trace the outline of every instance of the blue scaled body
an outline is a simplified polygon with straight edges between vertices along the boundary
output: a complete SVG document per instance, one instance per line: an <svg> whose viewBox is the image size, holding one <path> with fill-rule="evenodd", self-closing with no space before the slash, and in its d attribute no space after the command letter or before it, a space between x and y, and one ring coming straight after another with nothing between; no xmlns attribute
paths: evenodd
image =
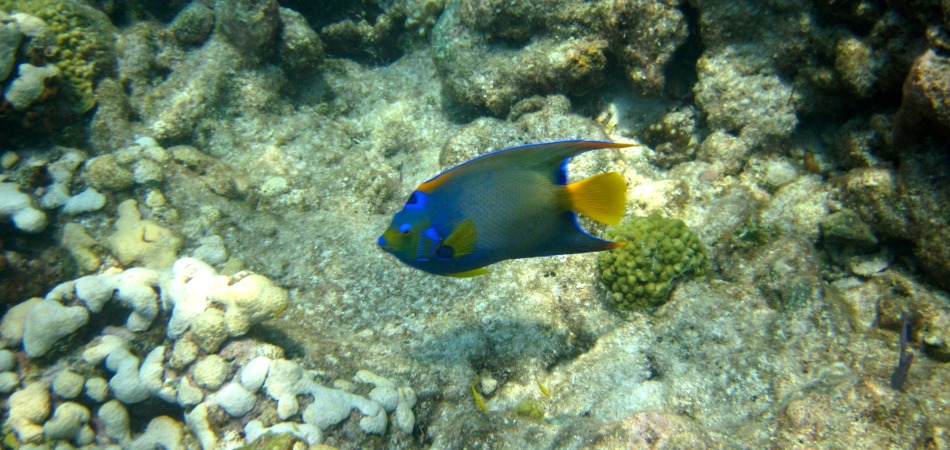
<svg viewBox="0 0 950 450"><path fill-rule="evenodd" d="M567 184L567 165L572 156L595 149L628 147L632 144L577 140L527 145L496 151L473 159L452 168L419 185L411 194L402 210L395 214L389 227L378 240L378 245L407 265L433 274L465 277L487 273L485 266L503 260L607 250L624 244L600 239L585 232L578 223L576 213L581 213L603 223L618 224L624 213L626 182L619 173L603 173L575 183Z"/></svg>

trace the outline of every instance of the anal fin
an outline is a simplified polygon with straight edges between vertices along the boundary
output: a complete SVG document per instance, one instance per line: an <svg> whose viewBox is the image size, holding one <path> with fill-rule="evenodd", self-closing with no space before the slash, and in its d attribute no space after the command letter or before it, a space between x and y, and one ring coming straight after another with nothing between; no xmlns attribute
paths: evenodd
<svg viewBox="0 0 950 450"><path fill-rule="evenodd" d="M483 275L490 273L488 269L483 267L479 268L466 271L452 274L448 274L447 276L459 278L465 278L478 276Z"/></svg>

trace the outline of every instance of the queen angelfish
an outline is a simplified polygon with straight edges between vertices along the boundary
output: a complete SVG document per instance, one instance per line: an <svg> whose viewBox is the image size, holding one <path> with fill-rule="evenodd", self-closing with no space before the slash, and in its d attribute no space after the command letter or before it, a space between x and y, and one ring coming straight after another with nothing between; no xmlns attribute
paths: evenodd
<svg viewBox="0 0 950 450"><path fill-rule="evenodd" d="M410 195L402 210L395 214L389 227L378 240L378 245L407 265L433 274L461 277L481 275L489 272L484 267L503 260L609 250L625 244L599 239L583 230L577 221L577 212L604 224L618 224L624 213L626 180L617 172L602 173L574 183L567 184L567 164L573 156L594 149L630 147L634 144L594 141L574 140L518 146L482 155L445 171L418 186Z"/></svg>

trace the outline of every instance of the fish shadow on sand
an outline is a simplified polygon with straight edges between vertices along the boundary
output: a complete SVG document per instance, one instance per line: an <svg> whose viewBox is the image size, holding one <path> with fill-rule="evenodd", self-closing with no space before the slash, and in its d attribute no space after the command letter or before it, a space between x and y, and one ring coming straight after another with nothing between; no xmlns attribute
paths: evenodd
<svg viewBox="0 0 950 450"><path fill-rule="evenodd" d="M576 332L568 329L558 328L546 323L495 318L489 320L471 321L429 338L410 350L410 356L420 362L430 366L470 366L476 373L486 370L493 373L504 373L514 371L529 365L547 369L573 359L588 351L596 342L596 336L590 333Z"/></svg>

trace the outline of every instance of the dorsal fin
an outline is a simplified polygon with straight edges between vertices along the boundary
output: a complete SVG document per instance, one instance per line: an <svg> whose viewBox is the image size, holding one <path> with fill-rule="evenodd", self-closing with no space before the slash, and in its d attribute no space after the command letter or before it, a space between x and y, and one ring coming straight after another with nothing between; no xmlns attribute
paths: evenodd
<svg viewBox="0 0 950 450"><path fill-rule="evenodd" d="M531 167L540 168L551 177L552 182L563 185L567 183L566 165L573 156L589 151L604 148L621 148L634 146L638 144L620 143L605 141L570 140L536 144L531 144L507 148L482 155L446 170L418 186L417 190L428 193L451 176L452 172L473 169L486 170L497 164L500 168L511 167Z"/></svg>

